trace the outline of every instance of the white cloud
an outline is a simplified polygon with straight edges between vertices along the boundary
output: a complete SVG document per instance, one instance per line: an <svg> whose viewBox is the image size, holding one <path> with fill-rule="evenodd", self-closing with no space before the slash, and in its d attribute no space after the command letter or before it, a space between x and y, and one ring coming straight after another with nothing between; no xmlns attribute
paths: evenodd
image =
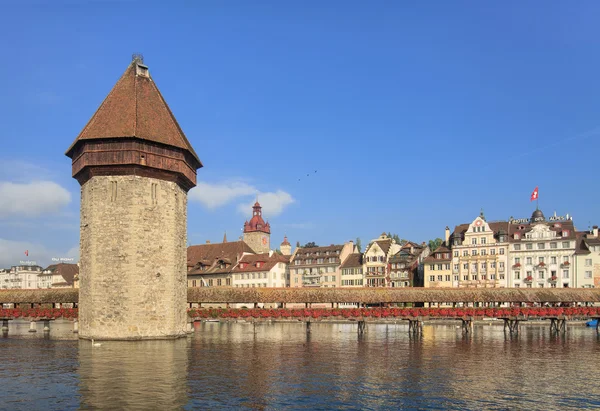
<svg viewBox="0 0 600 411"><path fill-rule="evenodd" d="M56 262L51 259L73 258L73 263L79 262L79 246L76 246L67 251L53 250L47 248L43 245L25 241L13 241L0 238L0 268L8 268L14 265L18 265L20 261L34 261L40 266L45 267ZM24 254L27 250L29 255Z"/></svg>
<svg viewBox="0 0 600 411"><path fill-rule="evenodd" d="M23 183L0 182L0 218L20 215L29 217L33 217L45 214L58 212L71 201L71 193L58 184L50 181L33 181L35 182Z"/></svg>
<svg viewBox="0 0 600 411"><path fill-rule="evenodd" d="M189 199L192 201L198 201L206 207L212 209L225 205L239 198L253 196L257 196L266 216L273 216L281 214L284 208L295 201L293 197L288 193L282 190L278 190L274 192L261 192L256 187L244 182L229 182L217 184L212 184L204 182L198 182L196 187L189 191ZM238 209L241 213L246 214L250 212L255 200L254 197L250 202L238 204Z"/></svg>
<svg viewBox="0 0 600 411"><path fill-rule="evenodd" d="M219 207L228 203L239 197L243 197L256 194L259 191L254 187L248 184L241 182L236 182L217 184L211 184L199 181L196 187L191 190L188 195L188 198L193 201L198 201L208 208L213 209Z"/></svg>
<svg viewBox="0 0 600 411"><path fill-rule="evenodd" d="M285 207L291 204L296 200L288 193L281 190L274 192L270 192L258 193L258 200L262 207L263 215L267 217L280 215ZM238 211L244 214L248 214L254 204L254 200L248 203L243 203L238 205Z"/></svg>

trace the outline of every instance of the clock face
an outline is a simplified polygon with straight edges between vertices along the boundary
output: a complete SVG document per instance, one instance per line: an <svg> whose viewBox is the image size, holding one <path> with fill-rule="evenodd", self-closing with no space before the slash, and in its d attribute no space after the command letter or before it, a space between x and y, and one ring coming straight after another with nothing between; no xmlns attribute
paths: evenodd
<svg viewBox="0 0 600 411"><path fill-rule="evenodd" d="M267 239L266 237L262 237L262 244L265 245L267 244Z"/></svg>

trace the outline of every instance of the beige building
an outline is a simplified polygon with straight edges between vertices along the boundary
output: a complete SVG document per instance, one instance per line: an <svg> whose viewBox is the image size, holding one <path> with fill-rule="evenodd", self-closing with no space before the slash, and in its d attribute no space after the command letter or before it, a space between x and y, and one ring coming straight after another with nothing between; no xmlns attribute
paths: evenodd
<svg viewBox="0 0 600 411"><path fill-rule="evenodd" d="M341 275L340 266L347 256L351 254L355 251L355 244L351 241L341 245L333 245L322 247L315 247L307 248L297 247L292 256L290 268L290 287L341 287Z"/></svg>
<svg viewBox="0 0 600 411"><path fill-rule="evenodd" d="M598 226L593 226L592 230L585 232L577 232L577 247L575 253L574 273L575 287L590 288L600 287L600 239L598 230Z"/></svg>
<svg viewBox="0 0 600 411"><path fill-rule="evenodd" d="M341 273L341 287L363 287L365 284L363 269L363 255L360 253L352 253L347 256L340 267Z"/></svg>
<svg viewBox="0 0 600 411"><path fill-rule="evenodd" d="M273 287L279 287L281 288L289 286L289 268L290 256L281 255L271 251L269 253L259 254L244 254L232 271L232 286L242 288Z"/></svg>
<svg viewBox="0 0 600 411"><path fill-rule="evenodd" d="M509 224L510 260L511 283L515 287L541 288L545 287L558 288L575 287L574 275L575 255L577 238L572 219L568 215L564 217L553 216L547 220L541 210L537 209L533 213L530 219L510 219Z"/></svg>
<svg viewBox="0 0 600 411"><path fill-rule="evenodd" d="M452 249L445 245L448 243L449 235L449 228L446 226L446 242L441 245L436 249L432 251L430 255L424 259L424 287L454 287L454 282L451 266L452 260Z"/></svg>
<svg viewBox="0 0 600 411"><path fill-rule="evenodd" d="M371 241L365 250L363 257L363 266L366 282L365 286L374 287L386 287L391 286L391 281L389 265L389 261L391 257L400 251L401 246L396 243L394 239L388 237L386 233L382 233L378 238Z"/></svg>
<svg viewBox="0 0 600 411"><path fill-rule="evenodd" d="M453 287L512 287L508 273L508 251L509 247L508 240L508 222L487 222L482 211L481 214L470 223L456 226L451 237L452 251L453 256L451 265L452 271L451 279Z"/></svg>

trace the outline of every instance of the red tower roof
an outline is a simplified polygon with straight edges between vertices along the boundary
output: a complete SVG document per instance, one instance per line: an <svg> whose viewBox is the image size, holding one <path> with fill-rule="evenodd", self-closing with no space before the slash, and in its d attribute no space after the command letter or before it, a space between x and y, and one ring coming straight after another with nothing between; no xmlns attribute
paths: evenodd
<svg viewBox="0 0 600 411"><path fill-rule="evenodd" d="M249 222L247 220L244 225L244 233L253 232L262 232L270 234L270 224L265 222L262 217L262 208L257 200L253 207L253 215Z"/></svg>
<svg viewBox="0 0 600 411"><path fill-rule="evenodd" d="M280 244L283 245L291 245L288 240L287 236L284 236L284 239L282 243Z"/></svg>

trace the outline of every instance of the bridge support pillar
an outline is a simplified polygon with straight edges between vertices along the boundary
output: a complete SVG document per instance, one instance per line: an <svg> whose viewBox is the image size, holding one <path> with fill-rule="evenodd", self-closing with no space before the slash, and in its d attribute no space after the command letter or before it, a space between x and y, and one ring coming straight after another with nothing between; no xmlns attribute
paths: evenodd
<svg viewBox="0 0 600 411"><path fill-rule="evenodd" d="M358 334L361 335L365 333L366 329L366 324L364 320L359 320L358 323Z"/></svg>
<svg viewBox="0 0 600 411"><path fill-rule="evenodd" d="M4 332L8 332L9 329L8 322L10 320L6 319L2 319L2 331Z"/></svg>
<svg viewBox="0 0 600 411"><path fill-rule="evenodd" d="M507 327L508 329L511 334L514 333L518 333L519 331L519 321L518 319L514 319L504 318L504 331L506 332Z"/></svg>
<svg viewBox="0 0 600 411"><path fill-rule="evenodd" d="M73 323L73 333L78 333L79 331L79 325L78 320L74 320Z"/></svg>
<svg viewBox="0 0 600 411"><path fill-rule="evenodd" d="M187 334L193 334L194 330L194 324L193 320L189 321L188 321L186 329Z"/></svg>
<svg viewBox="0 0 600 411"><path fill-rule="evenodd" d="M50 320L46 319L43 320L44 326L43 331L46 332L50 332Z"/></svg>
<svg viewBox="0 0 600 411"><path fill-rule="evenodd" d="M37 332L36 327L36 322L34 321L30 321L30 327L28 331L28 332L33 333Z"/></svg>
<svg viewBox="0 0 600 411"><path fill-rule="evenodd" d="M561 332L565 333L567 330L567 320L565 319L555 318L551 318L550 331L553 332L557 332L555 333Z"/></svg>
<svg viewBox="0 0 600 411"><path fill-rule="evenodd" d="M472 317L468 317L470 318L463 318L462 321L462 331L465 333L472 333L473 331L473 321Z"/></svg>
<svg viewBox="0 0 600 411"><path fill-rule="evenodd" d="M306 322L306 333L309 334L311 333L311 322L312 321L308 320Z"/></svg>
<svg viewBox="0 0 600 411"><path fill-rule="evenodd" d="M409 319L409 333L416 334L421 334L423 326L421 325L423 324L421 318L416 318L418 319Z"/></svg>

